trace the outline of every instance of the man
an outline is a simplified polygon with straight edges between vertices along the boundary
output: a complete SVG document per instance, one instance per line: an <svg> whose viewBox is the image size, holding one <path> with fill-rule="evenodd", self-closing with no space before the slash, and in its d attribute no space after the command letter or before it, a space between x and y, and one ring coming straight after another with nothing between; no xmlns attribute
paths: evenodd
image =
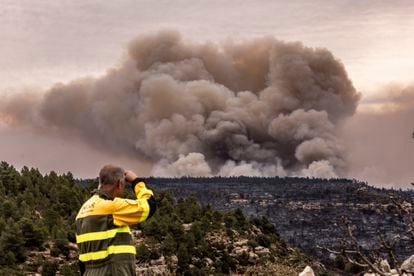
<svg viewBox="0 0 414 276"><path fill-rule="evenodd" d="M99 174L100 183L93 196L83 204L76 218L76 237L79 250L79 258L81 270L81 275L90 276L98 275L100 276L109 275L113 276L122 275L135 275L135 255L136 251L133 242L129 225L140 223L152 216L156 208L155 200L152 191L146 188L145 183L140 180L134 172L130 171L124 171L122 168L111 165L106 165L101 170ZM119 197L124 190L125 186L125 181L131 182L133 190L137 198L136 200L127 199Z"/></svg>

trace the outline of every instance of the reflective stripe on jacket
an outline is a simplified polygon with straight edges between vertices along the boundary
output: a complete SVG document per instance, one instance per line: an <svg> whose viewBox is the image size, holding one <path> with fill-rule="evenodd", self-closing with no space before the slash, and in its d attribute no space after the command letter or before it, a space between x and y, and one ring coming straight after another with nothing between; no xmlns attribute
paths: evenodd
<svg viewBox="0 0 414 276"><path fill-rule="evenodd" d="M82 206L76 218L76 238L79 249L79 260L85 264L87 275L89 270L94 269L98 269L104 266L112 266L111 271L114 265L129 266L120 270L127 271L135 270L135 257L136 251L133 242L129 225L136 224L144 221L155 212L155 202L152 191L146 188L144 182L139 182L135 187L136 200L121 198L111 198L105 193L99 190L88 200Z"/></svg>

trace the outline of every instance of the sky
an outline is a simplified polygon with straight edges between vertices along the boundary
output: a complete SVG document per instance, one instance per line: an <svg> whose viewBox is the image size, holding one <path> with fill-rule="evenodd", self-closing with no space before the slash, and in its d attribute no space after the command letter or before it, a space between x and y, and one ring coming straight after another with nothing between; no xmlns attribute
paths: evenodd
<svg viewBox="0 0 414 276"><path fill-rule="evenodd" d="M32 1L24 0L17 1L1 0L0 33L2 37L0 48L2 55L0 62L1 89L19 89L23 86L34 86L47 87L56 82L69 80L86 75L98 75L119 62L127 44L131 39L141 34L162 29L177 29L189 39L199 41L211 40L215 41L229 38L238 39L270 35L282 40L293 41L302 41L306 46L327 48L343 61L356 87L367 92L384 83L396 81L407 83L411 81L411 73L414 68L414 54L412 50L414 39L412 35L414 4L410 0L387 1L331 1L325 0L307 1L303 0L289 1L195 1L189 0L165 1L129 1L123 0L114 2L102 1L55 1L39 0L34 6Z"/></svg>
<svg viewBox="0 0 414 276"><path fill-rule="evenodd" d="M126 51L129 41L140 35L167 29L178 30L186 40L197 42L234 40L241 41L266 36L271 36L283 41L299 41L308 47L326 48L343 63L356 89L362 96L356 115L349 121L343 135L346 141L356 176L369 180L384 186L406 186L410 180L414 150L409 136L414 127L407 118L411 118L410 106L401 107L392 91L399 86L403 90L413 84L414 60L414 16L414 3L409 0L383 1L376 0L366 1L327 0L261 1L210 0L140 1L127 0L111 1L62 1L40 0L35 2L26 0L0 0L0 54L0 95L10 95L27 91L44 91L58 83L64 83L87 76L100 77L112 68L119 67L126 58ZM82 177L94 176L100 165L110 161L112 154L89 146L78 139L52 136L30 129L11 127L4 121L0 126L0 158L19 166L24 164L38 167L42 170L72 171ZM129 164L143 174L149 174L149 165L129 156L115 156L123 166ZM39 158L39 151L47 145L51 156L47 158ZM393 161L396 157L405 161L397 169ZM371 143L356 142L361 137L370 137ZM36 149L30 145L34 140L40 146ZM372 133L378 133L378 139L372 139ZM367 128L365 122L372 128Z"/></svg>

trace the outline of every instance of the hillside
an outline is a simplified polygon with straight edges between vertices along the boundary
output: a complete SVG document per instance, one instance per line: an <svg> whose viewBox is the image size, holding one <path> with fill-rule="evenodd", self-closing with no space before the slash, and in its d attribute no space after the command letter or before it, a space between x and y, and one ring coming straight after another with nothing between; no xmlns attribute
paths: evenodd
<svg viewBox="0 0 414 276"><path fill-rule="evenodd" d="M138 272L151 275L158 273L165 275L172 273L191 275L204 275L211 274L218 275L239 274L259 272L274 275L297 275L306 265L312 263L314 267L318 269L318 264L296 249L290 248L280 238L274 226L265 217L248 219L243 214L240 209L223 213L215 210L210 206L201 207L195 198L191 196L176 202L167 195L159 204L159 208L155 216L147 222L139 225L136 232Z"/></svg>
<svg viewBox="0 0 414 276"><path fill-rule="evenodd" d="M345 234L340 222L346 217L355 228L355 235L362 246L367 250L376 249L379 243L377 238L381 234L389 237L398 236L402 237L395 246L397 257L401 260L411 255L414 251L414 245L412 241L407 235L407 228L404 221L392 201L393 197L413 204L414 194L412 190L408 191L381 189L370 186L365 183L354 180L340 179L278 178L241 177L227 178L217 177L213 178L151 178L147 180L155 190L168 192L178 199L193 194L204 205L209 204L220 210L226 211L240 208L246 216L266 216L275 226L282 239L286 240L290 246L298 247L310 254L314 254L321 257L326 257L326 252L317 249L317 246L339 248L341 240Z"/></svg>
<svg viewBox="0 0 414 276"><path fill-rule="evenodd" d="M133 228L137 249L137 272L146 275L160 273L164 275L179 274L204 275L242 274L295 275L307 265L311 265L319 275L350 275L361 270L348 263L342 258L320 250L318 246L340 249L340 242L347 238L340 221L346 216L354 228L355 235L364 252L378 250L378 234L383 234L387 237L400 237L394 247L398 260L402 260L413 252L413 241L407 236L405 220L394 206L393 199L404 201L411 210L413 192L379 189L354 180L338 179L327 180L299 178L261 178L249 177L217 178L183 178L177 179L147 178L148 184L155 192L160 207L151 220ZM77 258L74 230L74 219L79 208L89 195L91 189L96 187L96 180L76 180L71 173L59 175L53 172L43 176L37 169L23 168L20 172L3 161L0 165L0 275L78 275Z"/></svg>
<svg viewBox="0 0 414 276"><path fill-rule="evenodd" d="M48 261L60 255L64 260L72 257L70 251L75 241L74 226L74 219L80 206L87 196L84 190L78 186L70 173L59 175L53 172L43 176L37 169L24 167L20 172L6 162L0 162L0 169L0 252L0 275L19 275L24 271L35 271L40 267L45 266L45 274L49 269L53 270L54 264ZM60 264L60 268L65 271L72 271L69 261Z"/></svg>
<svg viewBox="0 0 414 276"><path fill-rule="evenodd" d="M312 265L316 270L325 273L323 268L316 262L299 251L290 247L281 239L274 226L264 217L247 218L240 209L222 212L208 205L201 206L193 195L176 201L166 193L159 201L159 208L153 218L133 229L137 250L137 272L146 275L160 273L164 275L177 274L203 275L208 274L221 275L233 273L261 273L277 275L296 275L308 264ZM71 174L58 175L53 172L43 176L37 169L22 168L21 172L3 161L0 165L0 194L1 198L0 209L0 275L63 275L67 276L78 275L77 258L74 230L74 219L80 206L89 195L90 187L83 188L78 185Z"/></svg>

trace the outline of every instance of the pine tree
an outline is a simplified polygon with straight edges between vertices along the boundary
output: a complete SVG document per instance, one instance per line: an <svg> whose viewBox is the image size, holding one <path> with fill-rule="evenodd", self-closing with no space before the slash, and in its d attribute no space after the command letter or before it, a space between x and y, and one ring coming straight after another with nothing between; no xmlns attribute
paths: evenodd
<svg viewBox="0 0 414 276"><path fill-rule="evenodd" d="M22 262L26 259L24 246L25 240L24 242L23 234L16 223L14 223L12 219L9 219L5 228L0 237L0 263L5 264L10 264L7 262L12 262L13 260L17 262ZM11 256L13 254L14 258Z"/></svg>
<svg viewBox="0 0 414 276"><path fill-rule="evenodd" d="M38 247L42 245L46 238L47 234L47 233L43 227L38 224L36 224L31 220L27 218L23 218L23 219L19 221L18 225L22 233L24 241L24 246L27 247Z"/></svg>

